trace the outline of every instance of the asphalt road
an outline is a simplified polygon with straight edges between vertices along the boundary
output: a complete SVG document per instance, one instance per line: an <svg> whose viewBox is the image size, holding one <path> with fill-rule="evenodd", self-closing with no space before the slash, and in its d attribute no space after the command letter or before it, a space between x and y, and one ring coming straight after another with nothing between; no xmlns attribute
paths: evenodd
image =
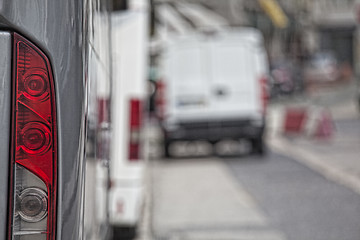
<svg viewBox="0 0 360 240"><path fill-rule="evenodd" d="M346 187L326 178L320 173L313 170L293 159L270 151L265 157L246 155L231 158L209 157L204 158L170 159L156 160L152 163L153 181L153 197L152 222L153 231L155 240L289 240L360 240L360 195Z"/></svg>
<svg viewBox="0 0 360 240"><path fill-rule="evenodd" d="M360 123L357 108L347 102L331 108L335 123L335 130L333 138L324 141L303 137L291 139L283 138L277 132L269 138L269 153L263 158L244 153L239 157L226 158L213 156L192 158L192 152L202 149L205 153L208 148L189 143L180 145L174 149L176 153L187 155L187 158L163 159L155 158L150 165L153 189L151 216L153 239L158 240L360 240L360 168L359 159ZM223 150L239 149L236 145L226 144Z"/></svg>
<svg viewBox="0 0 360 240"><path fill-rule="evenodd" d="M266 158L262 159L250 156L225 160L224 161L236 178L249 193L268 218L274 227L284 233L288 240L303 240L307 239L316 240L360 240L360 196L347 188L327 179L320 174L310 169L296 161L287 157L274 153L270 152Z"/></svg>

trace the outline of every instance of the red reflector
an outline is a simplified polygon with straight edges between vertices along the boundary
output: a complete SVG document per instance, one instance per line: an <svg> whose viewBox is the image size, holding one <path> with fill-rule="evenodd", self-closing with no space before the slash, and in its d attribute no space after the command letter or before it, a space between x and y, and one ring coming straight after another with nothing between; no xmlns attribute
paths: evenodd
<svg viewBox="0 0 360 240"><path fill-rule="evenodd" d="M263 113L265 113L267 108L269 97L267 85L267 79L266 77L262 77L261 79L260 77L260 87L261 95L262 109Z"/></svg>
<svg viewBox="0 0 360 240"><path fill-rule="evenodd" d="M104 122L110 122L109 110L110 102L108 98L98 98L97 101L99 115L98 116L98 123L100 124Z"/></svg>
<svg viewBox="0 0 360 240"><path fill-rule="evenodd" d="M129 121L130 126L129 141L129 160L134 161L134 160L138 160L140 157L140 138L142 123L142 105L140 100L138 99L131 99L129 109L130 107L130 123Z"/></svg>
<svg viewBox="0 0 360 240"><path fill-rule="evenodd" d="M131 99L130 104L130 127L132 128L136 128L140 127L141 123L141 105L140 100L136 99Z"/></svg>
<svg viewBox="0 0 360 240"><path fill-rule="evenodd" d="M139 160L140 150L140 148L139 143L130 143L129 146L129 159L130 161Z"/></svg>
<svg viewBox="0 0 360 240"><path fill-rule="evenodd" d="M12 143L12 170L16 171L15 166L21 166L42 180L46 187L46 192L44 197L48 202L46 209L47 213L47 217L46 240L55 240L56 210L57 170L57 146L56 123L55 93L51 67L48 59L43 52L30 42L14 32L14 56L13 102ZM9 229L12 235L26 235L33 230L37 230L36 225L32 226L29 222L25 229ZM12 195L19 191L18 187L20 183L13 175L12 184ZM13 210L10 210L10 222L17 221L13 215ZM10 201L10 209L14 208L14 202ZM13 237L9 234L9 239L13 239Z"/></svg>

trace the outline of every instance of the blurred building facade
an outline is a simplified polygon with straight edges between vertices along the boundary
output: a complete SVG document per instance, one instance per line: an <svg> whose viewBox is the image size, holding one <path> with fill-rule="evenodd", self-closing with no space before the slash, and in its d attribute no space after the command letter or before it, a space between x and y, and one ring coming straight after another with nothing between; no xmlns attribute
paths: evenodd
<svg viewBox="0 0 360 240"><path fill-rule="evenodd" d="M157 17L159 23L167 21L167 24L159 24L168 31L187 32L183 29L193 30L203 27L208 23L209 26L248 26L255 27L261 30L264 36L267 49L271 60L282 59L291 59L296 62L301 63L315 53L321 51L331 51L338 59L340 63L347 64L355 69L360 55L357 53L359 48L359 41L357 35L357 19L360 11L357 11L360 0L256 0L227 0L223 1L215 0L184 0L180 1L170 0L153 0L158 9L157 12L160 17ZM280 26L276 22L276 16L283 13L286 18L286 25ZM173 13L172 16L168 13L164 15L164 8ZM206 15L201 21L200 15ZM276 8L278 7L280 8L280 13ZM176 18L182 18L182 20L176 20Z"/></svg>
<svg viewBox="0 0 360 240"><path fill-rule="evenodd" d="M317 0L312 3L311 19L313 23L312 27L315 34L315 48L323 50L329 50L333 51L340 62L344 64L355 65L355 61L357 57L356 50L358 43L356 35L357 23L356 11L355 10L357 5L354 0Z"/></svg>

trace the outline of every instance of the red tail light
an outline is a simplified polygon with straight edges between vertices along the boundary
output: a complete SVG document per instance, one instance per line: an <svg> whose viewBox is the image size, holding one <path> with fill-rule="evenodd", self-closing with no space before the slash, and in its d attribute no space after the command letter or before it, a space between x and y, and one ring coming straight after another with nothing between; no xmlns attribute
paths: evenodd
<svg viewBox="0 0 360 240"><path fill-rule="evenodd" d="M265 113L267 108L269 97L268 91L267 78L265 77L261 77L259 81L260 81L260 91L261 97L260 95L261 100L262 108L263 113Z"/></svg>
<svg viewBox="0 0 360 240"><path fill-rule="evenodd" d="M110 121L109 110L110 102L108 98L102 97L104 98L98 98L97 101L99 115L98 116L98 123L100 124L106 122L108 123Z"/></svg>
<svg viewBox="0 0 360 240"><path fill-rule="evenodd" d="M164 119L165 111L165 84L163 81L159 81L158 83L157 81L157 88L156 103L156 107L157 117L160 119Z"/></svg>
<svg viewBox="0 0 360 240"><path fill-rule="evenodd" d="M56 207L57 177L57 148L55 94L51 66L45 54L29 41L14 32L13 63L13 93L12 144L11 169L12 167L11 191L12 201L9 201L10 230L9 239L19 239L23 240L30 239L44 239L51 240L55 239Z"/></svg>
<svg viewBox="0 0 360 240"><path fill-rule="evenodd" d="M130 110L130 120L129 125L130 123L129 148L129 159L130 161L139 160L141 151L140 147L141 137L140 138L141 133L142 123L142 105L140 100L138 99L131 99L129 108Z"/></svg>

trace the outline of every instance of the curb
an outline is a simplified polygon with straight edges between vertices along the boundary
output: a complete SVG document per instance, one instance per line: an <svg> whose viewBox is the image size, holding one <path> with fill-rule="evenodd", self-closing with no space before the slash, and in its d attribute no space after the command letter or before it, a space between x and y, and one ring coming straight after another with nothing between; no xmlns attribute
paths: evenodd
<svg viewBox="0 0 360 240"><path fill-rule="evenodd" d="M294 160L304 164L311 169L319 173L329 180L340 184L352 190L360 195L360 177L340 169L332 165L327 162L321 160L321 157L291 143L285 139L281 137L274 137L267 140L267 144L275 151L289 157Z"/></svg>

